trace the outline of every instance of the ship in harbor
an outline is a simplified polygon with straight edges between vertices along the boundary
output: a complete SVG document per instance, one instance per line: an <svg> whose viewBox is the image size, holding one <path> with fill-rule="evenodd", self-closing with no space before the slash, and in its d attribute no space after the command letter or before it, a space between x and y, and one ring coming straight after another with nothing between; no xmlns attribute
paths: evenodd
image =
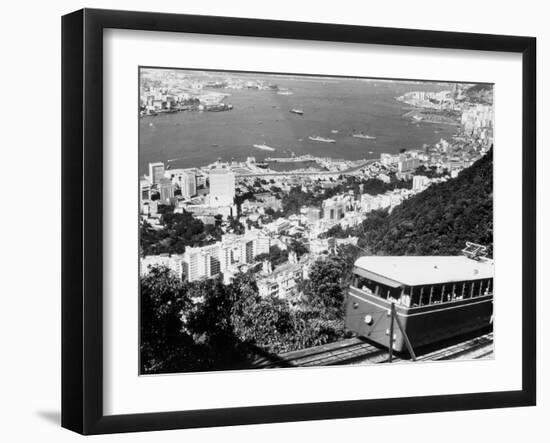
<svg viewBox="0 0 550 443"><path fill-rule="evenodd" d="M314 141L322 142L327 143L336 143L336 140L319 136L309 136L308 139Z"/></svg>
<svg viewBox="0 0 550 443"><path fill-rule="evenodd" d="M304 113L304 111L300 109L292 108L294 109L290 109L290 112L298 115L303 115Z"/></svg>
<svg viewBox="0 0 550 443"><path fill-rule="evenodd" d="M372 140L376 140L376 138L377 137L362 133L358 133L356 134L352 134L352 137L363 139Z"/></svg>
<svg viewBox="0 0 550 443"><path fill-rule="evenodd" d="M275 151L275 148L273 148L267 145L263 144L253 144L253 147L261 150L270 151Z"/></svg>

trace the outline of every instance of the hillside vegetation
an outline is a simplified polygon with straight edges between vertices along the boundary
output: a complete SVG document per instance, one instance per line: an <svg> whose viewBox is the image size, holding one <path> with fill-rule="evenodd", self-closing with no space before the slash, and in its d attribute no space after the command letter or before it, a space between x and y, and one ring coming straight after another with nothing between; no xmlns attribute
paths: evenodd
<svg viewBox="0 0 550 443"><path fill-rule="evenodd" d="M472 86L465 91L466 96L468 101L472 103L487 104L493 104L493 86L486 84L477 84Z"/></svg>
<svg viewBox="0 0 550 443"><path fill-rule="evenodd" d="M488 246L490 257L493 251L493 149L469 168L464 170L454 179L430 187L425 191L405 201L390 214L385 211L377 211L370 214L363 224L358 245L370 253L378 255L458 255L468 241Z"/></svg>

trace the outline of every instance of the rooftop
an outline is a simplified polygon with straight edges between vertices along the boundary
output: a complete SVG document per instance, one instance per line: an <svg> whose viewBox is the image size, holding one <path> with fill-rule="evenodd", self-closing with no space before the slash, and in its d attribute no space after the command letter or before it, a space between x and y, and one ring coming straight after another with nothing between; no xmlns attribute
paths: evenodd
<svg viewBox="0 0 550 443"><path fill-rule="evenodd" d="M494 277L494 264L492 260L475 260L462 256L364 256L355 261L355 266L370 275L366 276L375 280L379 277L383 277L385 282L393 286L405 285L410 286L433 284L490 278Z"/></svg>

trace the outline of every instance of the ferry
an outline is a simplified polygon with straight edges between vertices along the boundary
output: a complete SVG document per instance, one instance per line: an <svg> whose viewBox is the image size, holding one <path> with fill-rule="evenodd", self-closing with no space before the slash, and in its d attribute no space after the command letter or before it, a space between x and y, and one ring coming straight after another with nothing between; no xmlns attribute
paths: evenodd
<svg viewBox="0 0 550 443"><path fill-rule="evenodd" d="M363 256L355 262L352 282L349 288L346 304L345 325L347 329L390 349L400 352L406 348L410 351L415 348L485 328L493 322L493 293L494 261L486 256L486 247L468 242L461 256Z"/></svg>
<svg viewBox="0 0 550 443"><path fill-rule="evenodd" d="M358 134L352 134L352 137L357 138L371 140L376 140L376 138L377 137L366 134L360 133L356 133Z"/></svg>
<svg viewBox="0 0 550 443"><path fill-rule="evenodd" d="M336 143L336 140L319 136L309 136L308 139L314 141L329 143Z"/></svg>
<svg viewBox="0 0 550 443"><path fill-rule="evenodd" d="M300 109L292 108L294 109L290 109L290 112L298 115L303 115L304 113L304 111Z"/></svg>
<svg viewBox="0 0 550 443"><path fill-rule="evenodd" d="M339 132L338 130L333 130L335 129L331 130L331 133L336 134L340 133Z"/></svg>
<svg viewBox="0 0 550 443"><path fill-rule="evenodd" d="M275 148L273 148L264 144L253 144L253 147L261 150L270 151L275 151Z"/></svg>

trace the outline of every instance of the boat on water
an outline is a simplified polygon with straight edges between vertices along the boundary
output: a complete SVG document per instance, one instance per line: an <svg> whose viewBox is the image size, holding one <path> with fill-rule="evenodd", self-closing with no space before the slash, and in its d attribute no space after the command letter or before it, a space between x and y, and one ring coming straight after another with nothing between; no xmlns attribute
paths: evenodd
<svg viewBox="0 0 550 443"><path fill-rule="evenodd" d="M275 151L275 148L273 148L264 144L253 144L253 147L261 150L270 151Z"/></svg>
<svg viewBox="0 0 550 443"><path fill-rule="evenodd" d="M290 112L298 115L303 115L304 113L304 111L300 109L292 108L294 109L290 109Z"/></svg>
<svg viewBox="0 0 550 443"><path fill-rule="evenodd" d="M331 133L336 134L340 132L337 130L333 130L335 129L331 130Z"/></svg>
<svg viewBox="0 0 550 443"><path fill-rule="evenodd" d="M282 90L277 92L278 95L293 95L293 92L286 90Z"/></svg>
<svg viewBox="0 0 550 443"><path fill-rule="evenodd" d="M319 136L309 136L308 139L314 141L329 143L336 143L336 140Z"/></svg>
<svg viewBox="0 0 550 443"><path fill-rule="evenodd" d="M352 137L357 138L371 140L375 140L376 138L377 137L366 134L362 133L358 133L356 134L352 134Z"/></svg>

